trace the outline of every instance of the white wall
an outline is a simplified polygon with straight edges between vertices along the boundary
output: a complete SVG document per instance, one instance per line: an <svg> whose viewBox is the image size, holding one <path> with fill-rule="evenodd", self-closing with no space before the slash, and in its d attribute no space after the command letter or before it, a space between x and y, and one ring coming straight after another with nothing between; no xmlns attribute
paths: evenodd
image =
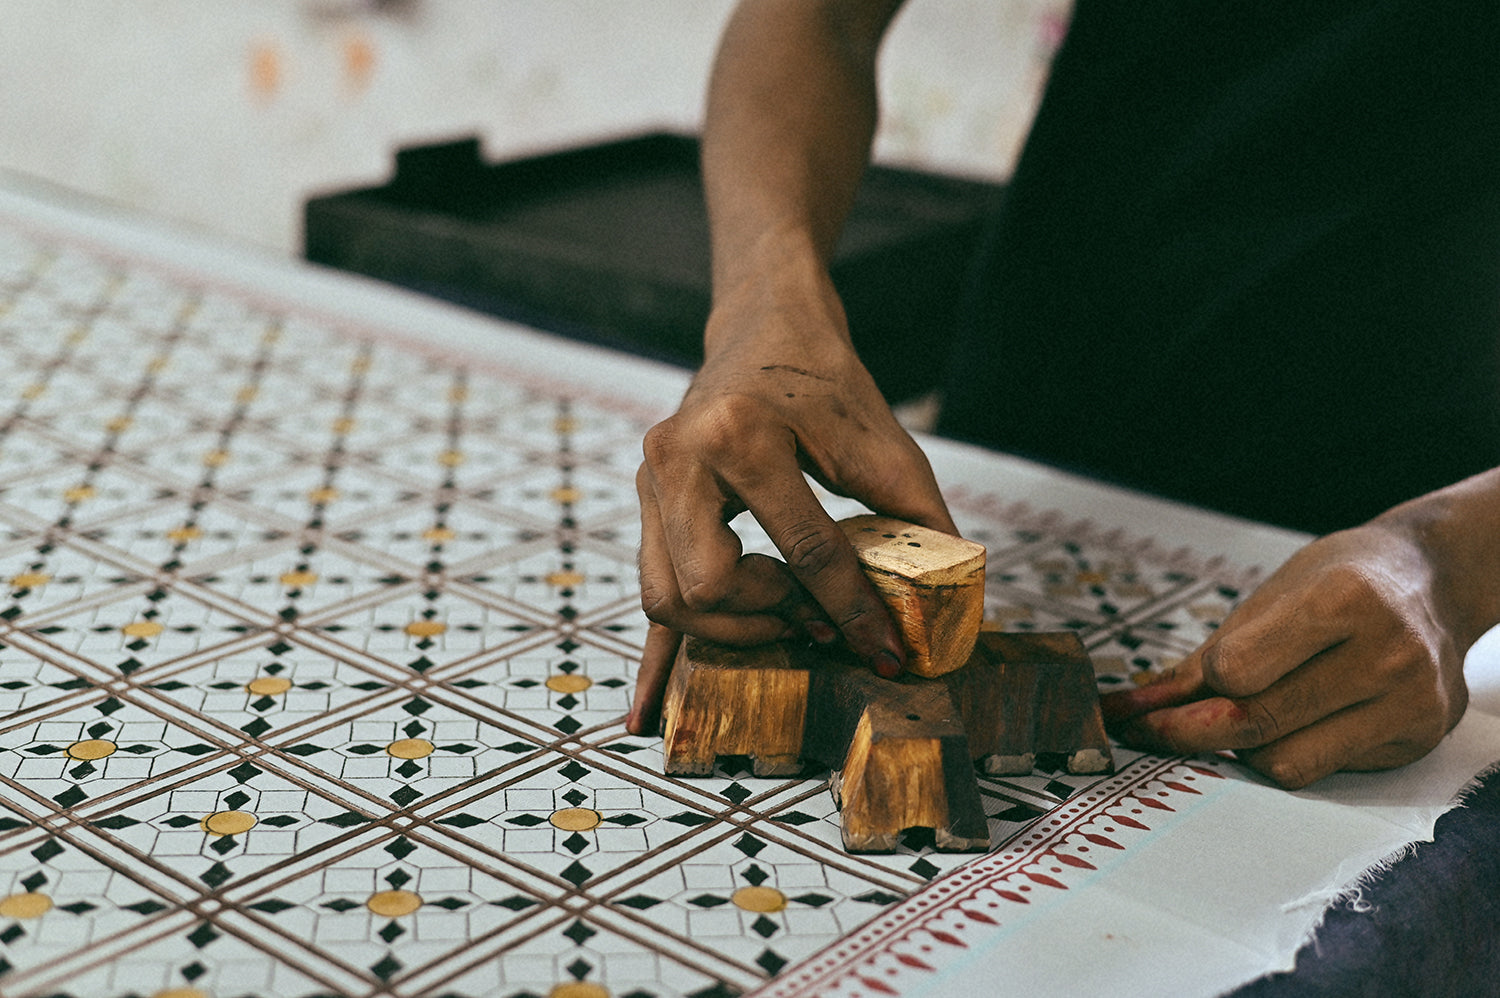
<svg viewBox="0 0 1500 998"><path fill-rule="evenodd" d="M307 193L383 180L396 145L478 133L494 159L655 127L696 128L708 66L731 0L0 0L0 165L289 253L298 251L300 206ZM887 45L882 67L886 114L876 152L880 159L981 176L1005 176L1032 113L1036 92L1067 11L1067 0L910 0Z"/></svg>

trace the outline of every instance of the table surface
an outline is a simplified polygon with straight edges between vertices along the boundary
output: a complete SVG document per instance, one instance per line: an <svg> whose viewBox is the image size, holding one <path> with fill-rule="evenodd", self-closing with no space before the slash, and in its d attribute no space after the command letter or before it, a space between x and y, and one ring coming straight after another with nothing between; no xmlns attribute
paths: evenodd
<svg viewBox="0 0 1500 998"><path fill-rule="evenodd" d="M1500 657L1488 642L1470 659L1476 706L1454 737L1420 766L1385 777L1340 777L1312 793L1288 795L1262 786L1227 759L1164 760L1121 750L1114 776L1050 774L981 780L995 851L982 857L936 853L915 837L890 856L845 855L824 774L759 780L729 762L705 780L664 778L658 740L625 735L622 723L644 630L633 569L638 532L632 486L642 432L679 397L686 375L121 216L10 177L0 195L0 568L9 584L0 637L0 991L7 995L552 995L915 994L1006 977L1018 987L1086 994L1106 967L1111 993L1153 993L1165 963L1209 951L1175 993L1214 993L1286 964L1335 887L1431 827L1458 789L1500 753ZM1189 652L1248 590L1306 538L1111 489L1001 455L925 440L963 530L990 548L986 615L1011 630L1070 628L1082 635L1105 685L1134 682ZM1262 862L1257 836L1217 834L1231 818L1242 829L1260 821L1309 859L1229 914L1217 943L1197 900L1214 894L1218 870ZM1114 930L1167 911L1181 930L1140 932L1123 948ZM1151 911L1120 897L1124 885L1150 877Z"/></svg>

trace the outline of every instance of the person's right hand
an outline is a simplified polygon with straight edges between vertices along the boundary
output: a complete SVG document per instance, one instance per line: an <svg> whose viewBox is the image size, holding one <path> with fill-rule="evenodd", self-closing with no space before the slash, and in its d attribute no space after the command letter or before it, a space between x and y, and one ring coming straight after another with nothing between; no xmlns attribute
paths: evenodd
<svg viewBox="0 0 1500 998"><path fill-rule="evenodd" d="M642 517L640 576L643 607L651 623L627 728L637 734L654 730L660 701L682 632L728 644L756 644L803 634L823 644L843 638L852 651L882 675L895 676L904 666L906 651L889 612L863 572L841 529L819 503L803 475L804 470L830 491L859 500L873 511L948 532L957 533L924 454L897 421L850 344L842 309L827 277L789 288L769 281L751 282L717 306L706 333L711 355L695 378L678 412L648 431L637 481ZM748 509L786 560L745 553L728 521Z"/></svg>

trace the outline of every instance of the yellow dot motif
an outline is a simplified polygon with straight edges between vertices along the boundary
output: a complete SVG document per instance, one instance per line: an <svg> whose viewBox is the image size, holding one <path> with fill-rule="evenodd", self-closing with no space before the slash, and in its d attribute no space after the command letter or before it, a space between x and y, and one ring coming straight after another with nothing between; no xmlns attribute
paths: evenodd
<svg viewBox="0 0 1500 998"><path fill-rule="evenodd" d="M165 626L155 621L143 620L131 623L122 628L122 633L127 636L135 638L151 638L161 634Z"/></svg>
<svg viewBox="0 0 1500 998"><path fill-rule="evenodd" d="M204 831L212 835L220 837L243 834L252 828L258 820L252 813L238 810L227 810L213 813L204 818L201 824Z"/></svg>
<svg viewBox="0 0 1500 998"><path fill-rule="evenodd" d="M200 538L203 532L198 526L184 525L167 532L166 538L175 544L186 543Z"/></svg>
<svg viewBox="0 0 1500 998"><path fill-rule="evenodd" d="M591 687L593 681L587 676L560 674L549 677L544 684L555 692L566 694L574 694L582 692Z"/></svg>
<svg viewBox="0 0 1500 998"><path fill-rule="evenodd" d="M433 527L423 532L422 536L425 541L434 544L443 544L451 541L456 537L456 533L452 529L445 527Z"/></svg>
<svg viewBox="0 0 1500 998"><path fill-rule="evenodd" d="M24 399L32 400L38 398L45 393L47 387L43 384L32 384L23 388L21 394Z"/></svg>
<svg viewBox="0 0 1500 998"><path fill-rule="evenodd" d="M582 981L571 981L558 984L549 991L548 998L610 998L610 992L604 987L594 982Z"/></svg>
<svg viewBox="0 0 1500 998"><path fill-rule="evenodd" d="M38 572L26 572L14 576L10 581L10 586L15 589L29 589L44 585L51 580L49 574Z"/></svg>
<svg viewBox="0 0 1500 998"><path fill-rule="evenodd" d="M46 894L31 892L10 895L0 899L0 918L15 919L27 919L38 918L54 907L51 898Z"/></svg>
<svg viewBox="0 0 1500 998"><path fill-rule="evenodd" d="M94 497L96 492L92 486L82 485L64 490L63 497L66 502L71 504L86 501Z"/></svg>
<svg viewBox="0 0 1500 998"><path fill-rule="evenodd" d="M285 573L280 576L280 582L285 588L296 589L310 586L317 582L319 577L316 573L308 571L296 571Z"/></svg>
<svg viewBox="0 0 1500 998"><path fill-rule="evenodd" d="M464 462L465 456L462 451L454 450L447 450L438 455L438 463L447 467L456 467Z"/></svg>
<svg viewBox="0 0 1500 998"><path fill-rule="evenodd" d="M356 421L350 417L341 417L334 420L331 431L337 435L345 435L350 433L354 429Z"/></svg>
<svg viewBox="0 0 1500 998"><path fill-rule="evenodd" d="M434 746L430 741L420 738L409 738L393 741L386 748L387 753L395 758L408 759L417 759L426 757L434 751Z"/></svg>
<svg viewBox="0 0 1500 998"><path fill-rule="evenodd" d="M66 753L69 757L80 760L97 760L107 757L116 751L117 745L112 741L101 739L88 739L75 742L67 748Z"/></svg>
<svg viewBox="0 0 1500 998"><path fill-rule="evenodd" d="M574 571L557 571L548 574L545 578L546 584L561 588L573 588L585 582L585 576L581 573Z"/></svg>
<svg viewBox="0 0 1500 998"><path fill-rule="evenodd" d="M409 623L404 629L407 634L414 637L425 638L440 635L446 631L447 625L441 621L431 620L420 620Z"/></svg>
<svg viewBox="0 0 1500 998"><path fill-rule="evenodd" d="M554 431L559 434L569 434L577 431L577 420L572 417L559 417L554 422Z"/></svg>
<svg viewBox="0 0 1500 998"><path fill-rule="evenodd" d="M292 685L292 681L284 677L262 676L252 680L246 684L247 691L252 694L262 696L275 696L286 692Z"/></svg>
<svg viewBox="0 0 1500 998"><path fill-rule="evenodd" d="M575 504L582 497L582 493L577 488L569 486L565 486L554 489L550 494L550 498L554 501L560 504Z"/></svg>
<svg viewBox="0 0 1500 998"><path fill-rule="evenodd" d="M748 886L735 891L730 900L742 910L760 913L772 913L781 911L787 906L787 900L784 894L775 888L764 886Z"/></svg>
<svg viewBox="0 0 1500 998"><path fill-rule="evenodd" d="M123 433L132 427L133 421L129 416L119 416L108 420L105 424L105 428L108 432L115 433Z"/></svg>
<svg viewBox="0 0 1500 998"><path fill-rule="evenodd" d="M246 386L238 390L235 396L236 402L242 405L248 404L254 401L258 395L258 389Z"/></svg>
<svg viewBox="0 0 1500 998"><path fill-rule="evenodd" d="M560 830L571 831L580 831L589 830L597 827L602 819L599 813L592 809L575 807L556 810L550 815L549 820L552 825Z"/></svg>
<svg viewBox="0 0 1500 998"><path fill-rule="evenodd" d="M414 892L403 890L389 890L376 893L370 896L366 903L369 910L378 915L394 918L409 914L417 910L423 902L420 896Z"/></svg>
<svg viewBox="0 0 1500 998"><path fill-rule="evenodd" d="M330 487L323 487L315 489L309 491L308 496L309 500L315 504L320 505L324 505L336 501L340 494L337 489Z"/></svg>
<svg viewBox="0 0 1500 998"><path fill-rule="evenodd" d="M208 993L196 988L174 988L155 992L151 998L210 998Z"/></svg>
<svg viewBox="0 0 1500 998"><path fill-rule="evenodd" d="M219 467L227 463L230 458L229 452L222 450L213 450L208 452L203 456L202 463L208 467Z"/></svg>

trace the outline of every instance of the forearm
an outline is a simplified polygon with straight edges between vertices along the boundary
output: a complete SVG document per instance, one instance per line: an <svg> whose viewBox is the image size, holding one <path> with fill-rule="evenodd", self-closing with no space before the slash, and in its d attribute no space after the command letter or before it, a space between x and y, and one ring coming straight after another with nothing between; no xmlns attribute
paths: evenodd
<svg viewBox="0 0 1500 998"><path fill-rule="evenodd" d="M880 39L901 0L745 0L733 15L724 35L711 80L703 143L703 166L712 237L713 285L716 305L751 283L771 279L797 282L813 280L825 270L866 164L877 115L875 61ZM713 329L709 329L707 348L714 352Z"/></svg>
<svg viewBox="0 0 1500 998"><path fill-rule="evenodd" d="M1490 628L1500 623L1500 469L1494 469L1396 507L1374 520L1372 524L1408 532L1427 553L1432 572L1433 610L1461 653Z"/></svg>

